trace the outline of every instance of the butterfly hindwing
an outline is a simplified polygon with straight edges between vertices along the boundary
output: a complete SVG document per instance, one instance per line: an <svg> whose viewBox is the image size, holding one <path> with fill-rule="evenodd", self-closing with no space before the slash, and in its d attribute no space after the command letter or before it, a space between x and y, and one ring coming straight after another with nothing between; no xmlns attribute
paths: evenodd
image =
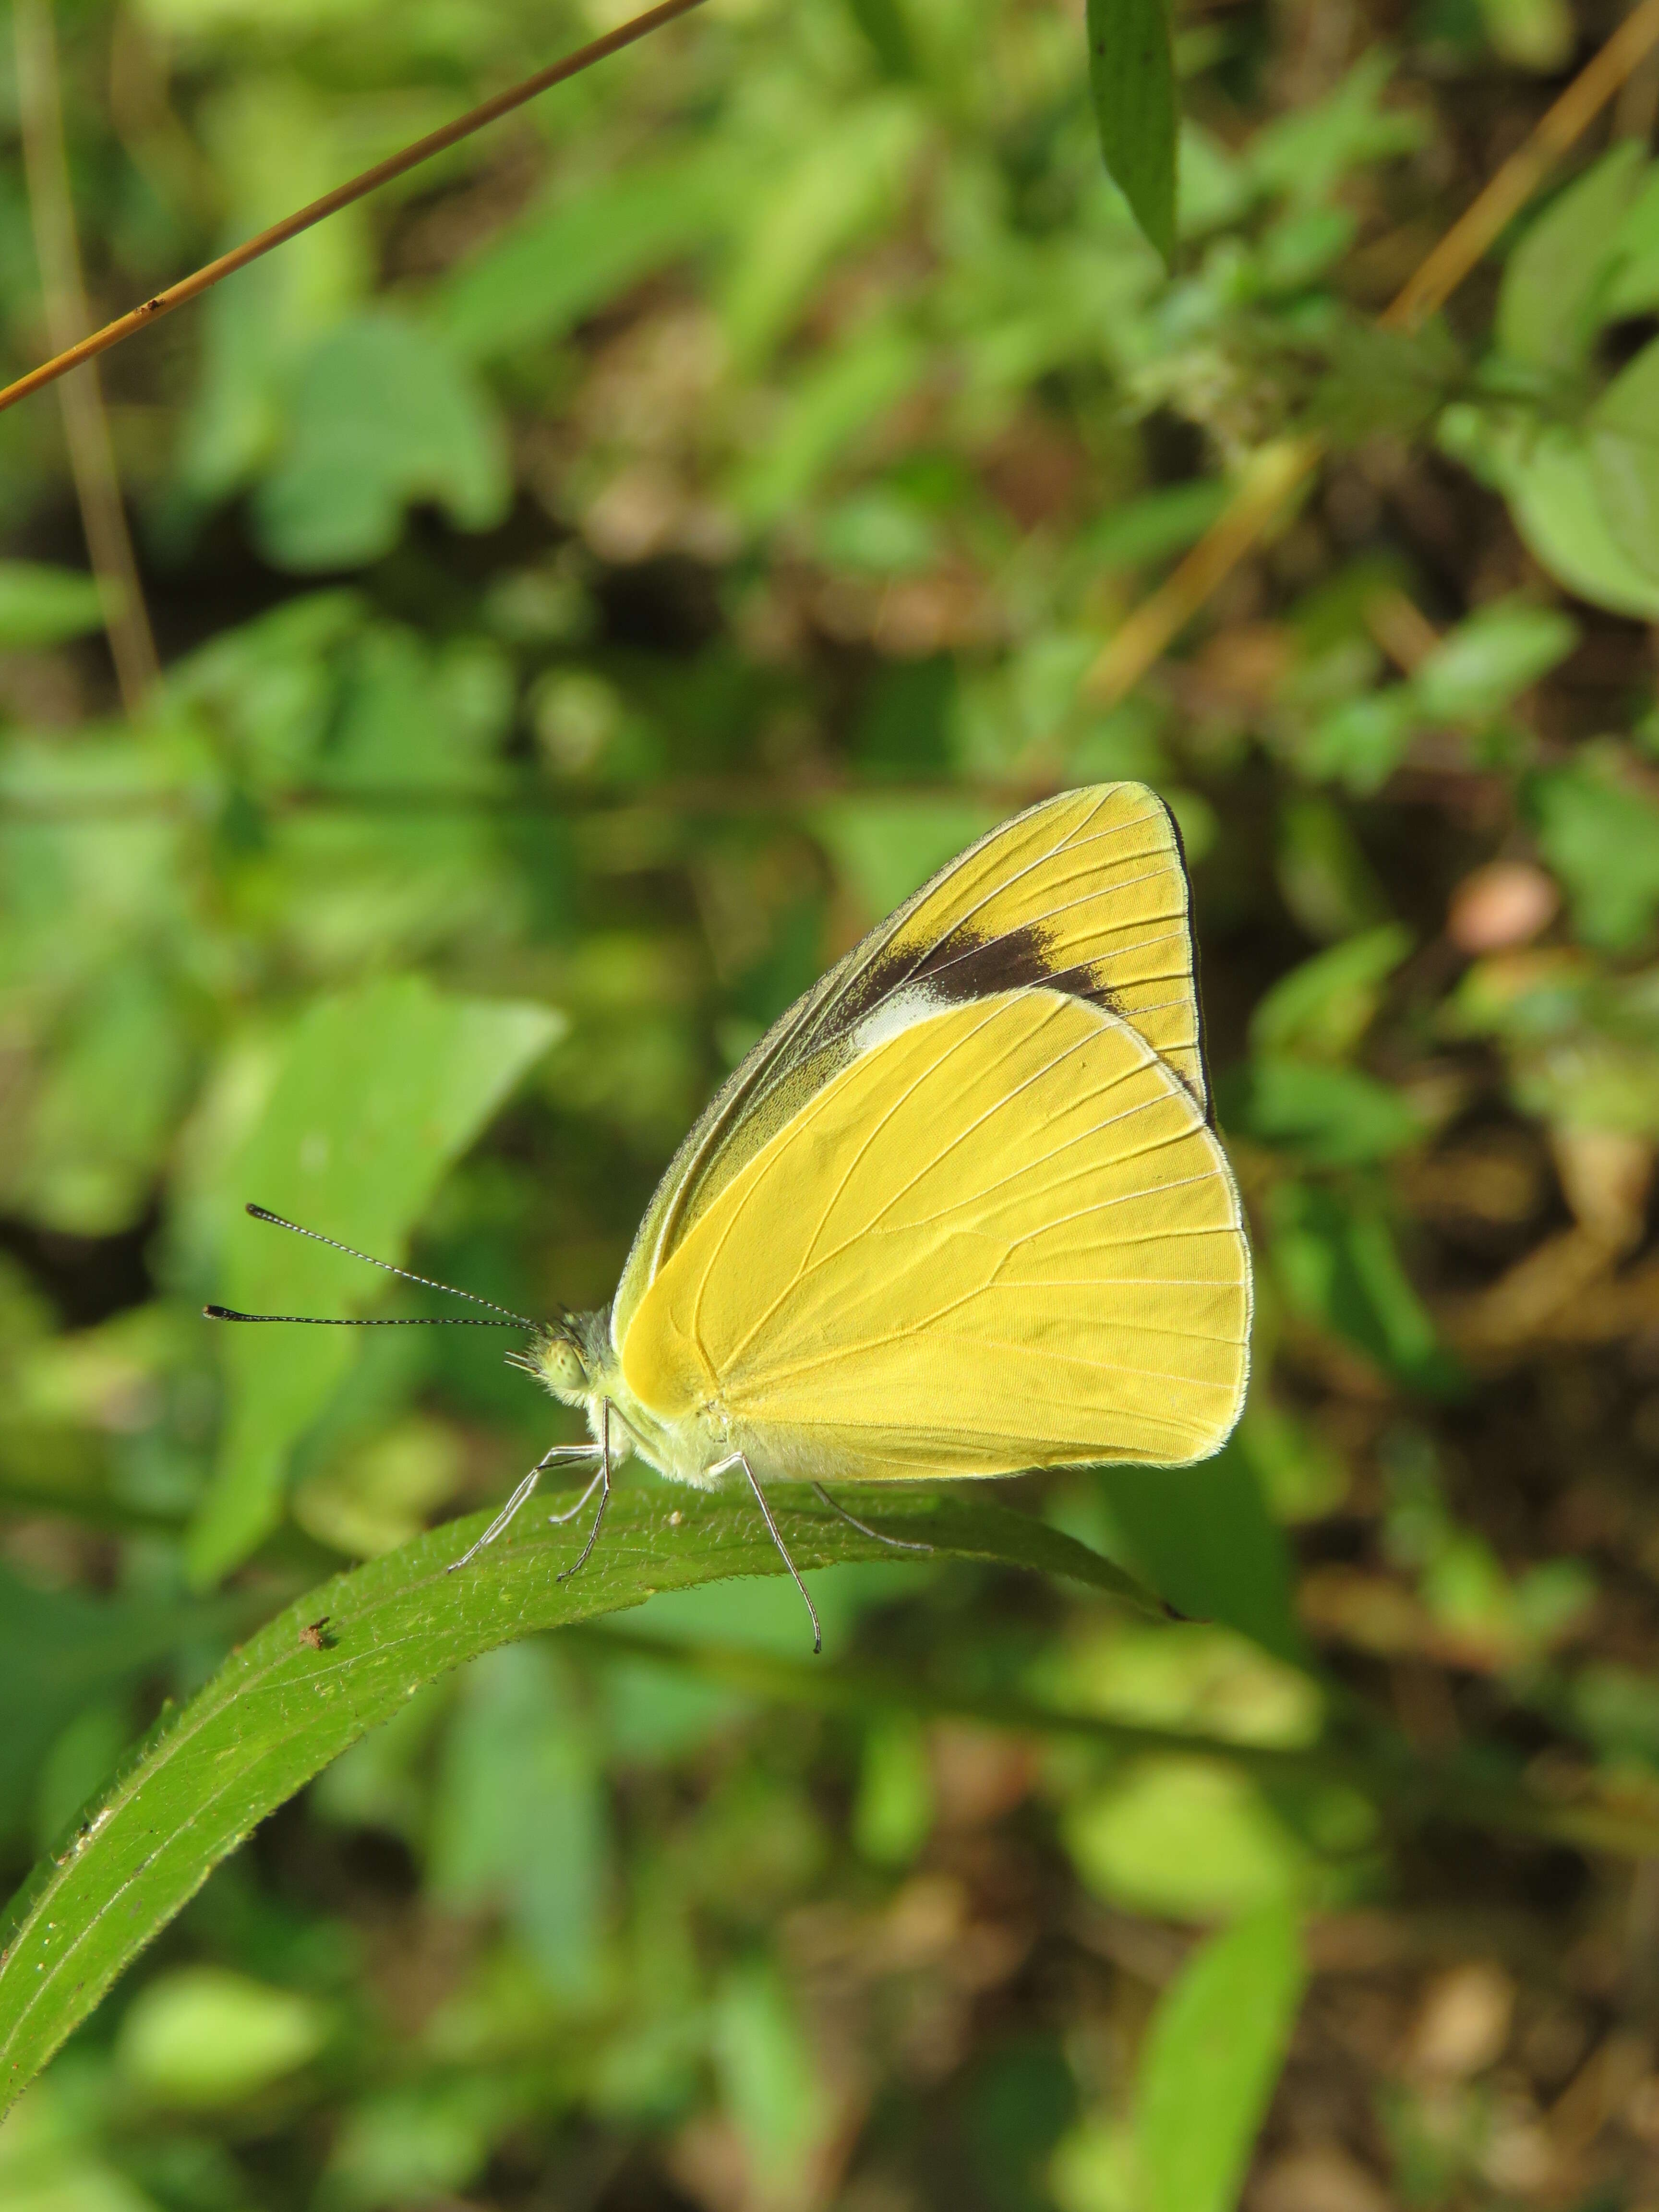
<svg viewBox="0 0 1659 2212"><path fill-rule="evenodd" d="M1209 1112L1184 867L1176 827L1164 803L1145 785L1121 783L1070 791L1026 810L957 857L866 938L775 1024L722 1088L678 1152L635 1241L613 1307L612 1338L620 1351L638 1304L655 1276L720 1194L823 1089L879 1042L922 1012L970 1005L993 995L1037 987L1114 1014L1139 1036L1186 1091L1201 1121Z"/></svg>
<svg viewBox="0 0 1659 2212"><path fill-rule="evenodd" d="M760 1478L1001 1474L1024 1467L1116 1460L1175 1463L1206 1457L1225 1438L1242 1404L1248 1359L1250 1273L1237 1194L1221 1150L1190 1090L1134 1026L1086 997L1025 985L920 1014L854 1056L705 1205L639 1302L622 1345L624 1378L642 1402L670 1424L716 1404Z"/></svg>

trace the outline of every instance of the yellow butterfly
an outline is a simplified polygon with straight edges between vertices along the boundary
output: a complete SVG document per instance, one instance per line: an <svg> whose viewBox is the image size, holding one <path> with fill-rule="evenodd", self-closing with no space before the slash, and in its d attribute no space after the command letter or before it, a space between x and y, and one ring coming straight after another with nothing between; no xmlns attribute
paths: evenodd
<svg viewBox="0 0 1659 2212"><path fill-rule="evenodd" d="M1218 1451L1239 1417L1247 1381L1252 1275L1238 1194L1212 1121L1183 858L1173 817L1154 792L1127 782L1069 791L1006 822L938 873L782 1017L722 1087L680 1148L652 1202L607 1310L559 1316L516 1359L562 1401L586 1411L593 1444L557 1447L533 1468L460 1566L500 1535L556 1458L595 1455L599 1471L565 1521L600 1492L579 1569L598 1539L617 1460L632 1451L665 1477L705 1488L741 1474L799 1585L765 1495L773 1482L822 1484L975 1477L1109 1461L1185 1465Z"/></svg>

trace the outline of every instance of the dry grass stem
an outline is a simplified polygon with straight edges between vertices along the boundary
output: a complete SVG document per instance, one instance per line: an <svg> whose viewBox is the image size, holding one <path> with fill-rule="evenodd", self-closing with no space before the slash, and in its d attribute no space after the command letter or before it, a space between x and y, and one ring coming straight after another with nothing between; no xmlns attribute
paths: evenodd
<svg viewBox="0 0 1659 2212"><path fill-rule="evenodd" d="M659 0L660 3L479 105L276 223L100 329L61 349L53 357L0 391L1 412L210 289L289 240L530 101L701 4L701 0Z"/></svg>
<svg viewBox="0 0 1659 2212"><path fill-rule="evenodd" d="M56 40L49 0L15 0L14 21L20 118L29 204L48 338L56 349L67 348L88 319L65 148ZM138 712L158 673L157 657L128 527L106 412L95 368L88 365L84 373L64 382L60 395L65 436L89 558L100 590L106 628L124 707L130 715Z"/></svg>
<svg viewBox="0 0 1659 2212"><path fill-rule="evenodd" d="M1659 46L1659 0L1643 0L1542 118L1520 149L1510 158L1436 246L1378 319L1382 328L1413 331L1446 301L1559 161ZM1136 608L1102 650L1084 679L1085 696L1107 707L1125 697L1267 530L1322 455L1323 440L1311 436L1266 448L1228 507L1166 580Z"/></svg>

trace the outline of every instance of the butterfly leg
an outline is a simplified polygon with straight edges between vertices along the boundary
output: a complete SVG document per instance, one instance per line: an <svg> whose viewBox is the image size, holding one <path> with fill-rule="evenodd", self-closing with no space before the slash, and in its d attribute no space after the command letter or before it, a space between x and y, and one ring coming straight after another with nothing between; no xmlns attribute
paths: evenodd
<svg viewBox="0 0 1659 2212"><path fill-rule="evenodd" d="M826 1507L860 1533L891 1547L930 1554L935 1547L923 1541L895 1538L869 1526L852 1515L842 1506L819 1483L814 1482L810 1486L815 1494Z"/></svg>
<svg viewBox="0 0 1659 2212"><path fill-rule="evenodd" d="M811 1599L787 1549L759 1483L743 1453L737 1453L708 1471L713 1476L735 1466L741 1468L754 1495L770 1535L806 1606L814 1630L814 1656L821 1655L822 1636L818 1618Z"/></svg>
<svg viewBox="0 0 1659 2212"><path fill-rule="evenodd" d="M453 1562L447 1571L453 1572L469 1563L476 1555L501 1535L534 1492L542 1474L559 1458L590 1456L596 1448L591 1444L581 1446L555 1446L526 1475L488 1528L461 1558Z"/></svg>
<svg viewBox="0 0 1659 2212"><path fill-rule="evenodd" d="M605 1470L602 1462L600 1467L574 1504L563 1511L551 1513L547 1516L550 1525L564 1525L579 1516L597 1487L603 1482ZM589 1447L589 1450L597 1450L597 1447Z"/></svg>
<svg viewBox="0 0 1659 2212"><path fill-rule="evenodd" d="M601 1462L598 1480L600 1488L599 1503L585 1545L576 1561L556 1577L556 1582L562 1583L580 1571L592 1551L606 1513L611 1496L611 1455L609 1430L610 1401L602 1401L600 1453ZM593 1485L590 1484L588 1492L584 1496L590 1494Z"/></svg>

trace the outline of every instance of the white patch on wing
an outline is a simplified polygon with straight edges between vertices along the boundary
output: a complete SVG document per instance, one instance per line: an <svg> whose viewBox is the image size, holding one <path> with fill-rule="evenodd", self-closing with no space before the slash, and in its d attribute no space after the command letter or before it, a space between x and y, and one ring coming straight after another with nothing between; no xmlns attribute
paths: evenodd
<svg viewBox="0 0 1659 2212"><path fill-rule="evenodd" d="M910 1028L948 1011L950 1002L921 985L904 986L884 999L856 1026L851 1040L855 1056L860 1056L889 1042Z"/></svg>

